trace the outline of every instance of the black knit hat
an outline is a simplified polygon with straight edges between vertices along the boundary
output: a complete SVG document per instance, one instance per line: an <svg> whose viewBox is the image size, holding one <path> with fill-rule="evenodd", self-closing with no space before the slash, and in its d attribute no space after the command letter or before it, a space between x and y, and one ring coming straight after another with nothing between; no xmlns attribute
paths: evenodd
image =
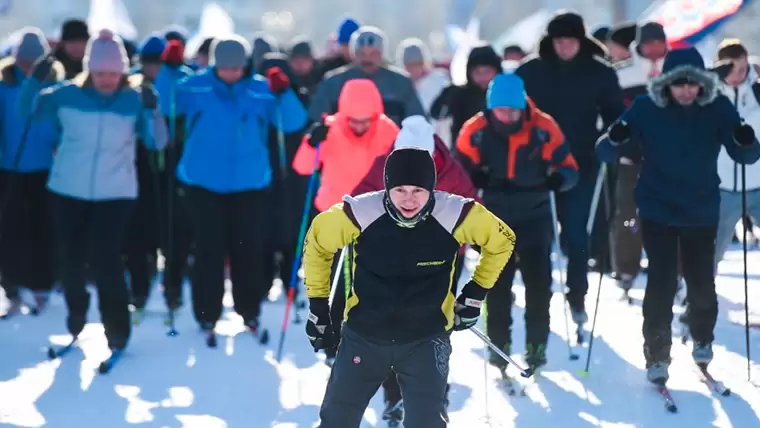
<svg viewBox="0 0 760 428"><path fill-rule="evenodd" d="M437 178L434 161L428 151L420 148L412 147L405 147L393 151L386 159L384 170L384 181L386 191L398 186L409 185L420 187L432 192L435 187Z"/></svg>
<svg viewBox="0 0 760 428"><path fill-rule="evenodd" d="M547 35L551 38L574 38L582 40L586 37L586 28L582 16L575 12L564 11L559 13L552 18L547 27Z"/></svg>
<svg viewBox="0 0 760 428"><path fill-rule="evenodd" d="M78 19L71 19L64 22L62 26L61 37L61 41L87 41L90 37L87 23Z"/></svg>
<svg viewBox="0 0 760 428"><path fill-rule="evenodd" d="M214 39L213 37L209 37L205 39L204 40L199 47L197 53L199 55L210 55L210 51L212 43L213 43Z"/></svg>
<svg viewBox="0 0 760 428"><path fill-rule="evenodd" d="M630 48L631 43L635 42L638 30L637 24L633 22L627 22L616 25L612 28L608 37L608 40L613 42L627 49Z"/></svg>
<svg viewBox="0 0 760 428"><path fill-rule="evenodd" d="M608 40L611 33L611 28L607 26L603 26L596 28L592 33L592 37L593 37L599 41L604 42Z"/></svg>
<svg viewBox="0 0 760 428"><path fill-rule="evenodd" d="M665 42L667 41L667 37L663 26L656 22L648 22L640 27L637 32L636 39L637 45L642 45L650 41L660 41Z"/></svg>

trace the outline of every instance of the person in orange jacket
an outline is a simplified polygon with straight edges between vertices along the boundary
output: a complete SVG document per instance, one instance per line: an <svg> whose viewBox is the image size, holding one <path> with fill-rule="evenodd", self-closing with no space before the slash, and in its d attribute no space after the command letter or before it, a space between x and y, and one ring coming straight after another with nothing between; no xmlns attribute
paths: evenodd
<svg viewBox="0 0 760 428"><path fill-rule="evenodd" d="M398 126L383 113L383 103L379 90L370 79L355 79L347 82L341 91L338 103L338 112L325 118L322 123L315 123L304 137L293 161L293 170L302 175L313 174L315 165L321 173L320 185L314 203L314 208L321 212L342 201L343 196L352 192L368 173L376 158L390 151L399 132ZM331 319L342 321L346 296L344 292L336 292L331 311ZM339 290L347 288L343 272L337 272L340 276ZM325 350L329 363L334 357L336 348ZM340 333L340 321L333 326L338 337ZM349 254L345 262L352 260ZM339 258L336 257L335 269Z"/></svg>
<svg viewBox="0 0 760 428"><path fill-rule="evenodd" d="M550 208L550 192L566 192L578 182L578 167L560 128L552 117L538 109L526 94L523 80L515 74L505 73L496 76L490 83L486 98L486 110L476 115L464 124L457 139L456 147L463 165L469 170L476 186L483 189L483 204L504 222L508 223L518 237L513 258L508 263L487 298L488 311L485 320L487 333L492 342L507 354L511 354L512 325L513 321L511 311L514 298L511 290L516 271L519 267L525 287L526 363L535 370L546 364L546 350L550 329L550 306L552 279L551 250L553 239L554 220ZM503 370L507 367L492 350L489 359L492 364Z"/></svg>
<svg viewBox="0 0 760 428"><path fill-rule="evenodd" d="M321 145L316 165L321 172L320 186L314 204L315 208L321 212L342 201L343 195L351 193L367 174L376 158L387 153L391 149L399 131L399 127L383 113L383 105L380 92L370 79L355 79L350 81L343 87L339 99L337 113L326 117L323 122L315 124L305 136L294 158L293 167L296 172L302 175L310 175L313 171L317 154L317 147Z"/></svg>

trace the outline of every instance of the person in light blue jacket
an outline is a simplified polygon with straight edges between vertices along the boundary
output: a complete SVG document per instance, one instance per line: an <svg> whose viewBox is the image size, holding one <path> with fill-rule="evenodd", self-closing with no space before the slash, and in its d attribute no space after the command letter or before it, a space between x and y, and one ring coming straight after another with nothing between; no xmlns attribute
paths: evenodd
<svg viewBox="0 0 760 428"><path fill-rule="evenodd" d="M0 261L3 285L11 305L6 314L10 316L18 314L23 306L18 287L25 286L33 292L34 300L33 313L38 313L45 308L54 279L54 245L52 223L50 219L46 184L58 135L54 122L50 120L25 120L19 117L15 107L22 84L32 70L35 61L51 52L41 30L29 27L21 30L20 42L14 47L12 55L0 61L0 182L3 194L0 209ZM62 63L55 62L50 74L44 78L43 86L55 85L66 76Z"/></svg>
<svg viewBox="0 0 760 428"><path fill-rule="evenodd" d="M240 314L249 328L257 329L261 302L268 292L269 286L261 286L265 281L264 255L270 224L268 217L271 201L272 168L268 147L268 127L272 125L288 134L299 131L306 126L306 112L293 90L285 73L279 68L269 69L266 77L246 75L244 70L251 54L250 46L241 36L215 39L212 46L210 67L180 83L176 92L176 115L185 118L185 146L177 171L177 177L187 188L187 199L192 209L190 214L196 249L192 286L195 318L211 337L215 325L221 314L224 289L224 256L229 255L236 312Z"/></svg>
<svg viewBox="0 0 760 428"><path fill-rule="evenodd" d="M167 132L164 120L157 108L157 94L148 86L133 88L126 82L129 63L122 40L109 31L103 29L97 37L89 40L85 54L83 75L54 87L43 89L42 79L50 73L53 61L49 55L35 65L31 78L23 83L18 106L22 115L55 120L60 130L60 142L52 165L48 186L51 195L52 213L60 250L60 269L68 311L67 328L75 339L84 328L90 295L86 290L85 263L90 262L95 278L101 315L109 348L116 352L126 347L131 331L128 298L120 252L124 231L138 193L135 165L135 142L139 137L147 146L160 149L167 145Z"/></svg>

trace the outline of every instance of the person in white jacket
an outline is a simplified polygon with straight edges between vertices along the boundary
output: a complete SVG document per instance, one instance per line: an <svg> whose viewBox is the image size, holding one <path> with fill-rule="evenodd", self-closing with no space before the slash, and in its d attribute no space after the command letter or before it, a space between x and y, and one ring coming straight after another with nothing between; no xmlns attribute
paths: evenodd
<svg viewBox="0 0 760 428"><path fill-rule="evenodd" d="M750 125L756 132L760 132L760 85L757 67L750 65L747 48L737 39L727 39L720 44L718 52L718 64L723 66L720 91L729 98L746 124ZM742 210L741 195L742 187L741 166L731 159L723 147L718 158L718 171L721 182L720 187L721 193L720 221L717 233L715 259L716 273L718 265L731 241L736 224L742 219ZM757 221L760 221L760 165L747 165L745 170L746 180L747 214Z"/></svg>

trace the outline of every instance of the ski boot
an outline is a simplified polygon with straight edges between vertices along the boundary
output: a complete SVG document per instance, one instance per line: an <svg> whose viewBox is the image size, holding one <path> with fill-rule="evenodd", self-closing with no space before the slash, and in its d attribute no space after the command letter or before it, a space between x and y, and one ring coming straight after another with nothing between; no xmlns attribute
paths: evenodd
<svg viewBox="0 0 760 428"><path fill-rule="evenodd" d="M200 329L202 333L206 338L206 343L207 347L212 348L217 348L217 339L214 330L214 323L210 322L201 322L200 325Z"/></svg>
<svg viewBox="0 0 760 428"><path fill-rule="evenodd" d="M579 345L584 343L583 327L588 321L588 316L586 312L583 304L579 305L581 306L575 307L571 304L570 306L572 322L576 324L576 340Z"/></svg>
<svg viewBox="0 0 760 428"><path fill-rule="evenodd" d="M545 352L547 347L543 344L535 345L531 344L527 344L526 349L525 360L532 372L535 372L539 370L547 364L546 354Z"/></svg>
<svg viewBox="0 0 760 428"><path fill-rule="evenodd" d="M695 342L693 346L692 356L696 364L702 368L706 368L708 364L712 361L713 355L712 344L707 342Z"/></svg>
<svg viewBox="0 0 760 428"><path fill-rule="evenodd" d="M646 374L648 381L656 385L664 385L668 381L669 377L668 368L669 370L669 362L665 361L660 361L662 362L647 363L646 370Z"/></svg>
<svg viewBox="0 0 760 428"><path fill-rule="evenodd" d="M260 344L264 345L268 344L269 340L269 334L267 328L262 328L258 319L259 318L251 318L244 322L247 328L259 342Z"/></svg>
<svg viewBox="0 0 760 428"><path fill-rule="evenodd" d="M382 420L387 421L387 427L392 428L399 427L403 419L403 400L400 400L394 403L388 402L385 403L386 405L385 409L382 415Z"/></svg>
<svg viewBox="0 0 760 428"><path fill-rule="evenodd" d="M35 304L34 308L30 312L36 316L42 313L47 308L49 303L50 293L45 291L35 291L33 294L33 299L34 297Z"/></svg>
<svg viewBox="0 0 760 428"><path fill-rule="evenodd" d="M507 366L508 366L508 362L503 358L491 349L489 347L488 352L488 361L492 366L496 367L503 372L505 371ZM500 348L506 355L511 355L511 344L508 343Z"/></svg>
<svg viewBox="0 0 760 428"><path fill-rule="evenodd" d="M144 316L145 308L147 301L147 297L141 296L131 296L129 307L132 314L132 325L138 325L141 323Z"/></svg>
<svg viewBox="0 0 760 428"><path fill-rule="evenodd" d="M630 304L634 303L629 295L630 290L633 288L634 283L633 278L628 275L621 275L618 281L618 285L623 292L623 300L625 300Z"/></svg>

